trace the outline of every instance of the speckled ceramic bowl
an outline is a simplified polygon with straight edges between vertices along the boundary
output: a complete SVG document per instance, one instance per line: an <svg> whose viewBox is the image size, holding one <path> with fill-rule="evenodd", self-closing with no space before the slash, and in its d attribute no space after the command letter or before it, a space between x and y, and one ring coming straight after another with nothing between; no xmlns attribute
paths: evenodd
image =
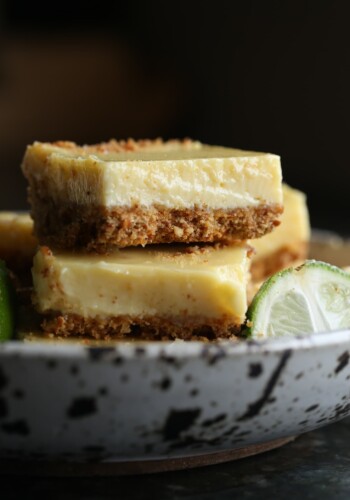
<svg viewBox="0 0 350 500"><path fill-rule="evenodd" d="M256 451L280 444L284 440L350 415L350 329L311 336L260 342L205 344L199 342L123 343L102 347L66 344L8 342L0 345L0 458L130 464L179 461L173 468L188 466L194 457L212 456L206 463L227 459L253 445ZM261 448L261 443L269 443Z"/></svg>

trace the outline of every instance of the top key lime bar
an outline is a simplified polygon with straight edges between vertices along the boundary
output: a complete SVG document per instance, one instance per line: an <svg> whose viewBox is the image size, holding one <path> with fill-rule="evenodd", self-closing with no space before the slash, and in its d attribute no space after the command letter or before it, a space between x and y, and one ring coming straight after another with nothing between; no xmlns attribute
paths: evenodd
<svg viewBox="0 0 350 500"><path fill-rule="evenodd" d="M82 248L104 252L111 246L123 247L159 243L227 242L261 237L279 224L279 217L282 212L282 195L280 158L276 155L206 145L189 140L164 142L160 140L112 141L90 146L79 146L71 142L42 143L38 142L28 146L23 160L22 169L29 183L29 197L35 232L41 244L60 249Z"/></svg>

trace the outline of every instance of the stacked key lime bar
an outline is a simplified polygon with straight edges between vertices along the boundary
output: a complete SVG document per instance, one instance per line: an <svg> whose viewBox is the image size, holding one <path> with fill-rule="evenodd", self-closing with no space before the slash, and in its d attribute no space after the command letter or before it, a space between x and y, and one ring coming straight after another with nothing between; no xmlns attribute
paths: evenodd
<svg viewBox="0 0 350 500"><path fill-rule="evenodd" d="M280 160L279 156L204 145L187 140L162 142L158 141L112 141L97 145L80 147L71 142L35 143L27 148L22 167L29 184L29 195L35 233L41 246L34 258L33 274L35 306L43 316L42 326L45 331L63 336L86 335L100 339L136 337L148 339L165 339L228 338L238 332L245 318L251 249L246 240L261 238L278 226L283 207Z"/></svg>

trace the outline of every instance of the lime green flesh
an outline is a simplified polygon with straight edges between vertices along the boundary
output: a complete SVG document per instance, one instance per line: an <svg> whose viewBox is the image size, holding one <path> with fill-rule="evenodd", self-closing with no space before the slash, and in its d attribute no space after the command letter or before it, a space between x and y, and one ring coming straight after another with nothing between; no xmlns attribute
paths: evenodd
<svg viewBox="0 0 350 500"><path fill-rule="evenodd" d="M14 334L14 294L8 272L4 263L5 262L0 261L0 342L8 340L12 338Z"/></svg>
<svg viewBox="0 0 350 500"><path fill-rule="evenodd" d="M304 265L295 269L291 268L280 272L268 279L262 286L254 298L247 312L247 325L246 334L255 338L265 338L289 336L314 333L350 327L350 273L324 262L308 261Z"/></svg>

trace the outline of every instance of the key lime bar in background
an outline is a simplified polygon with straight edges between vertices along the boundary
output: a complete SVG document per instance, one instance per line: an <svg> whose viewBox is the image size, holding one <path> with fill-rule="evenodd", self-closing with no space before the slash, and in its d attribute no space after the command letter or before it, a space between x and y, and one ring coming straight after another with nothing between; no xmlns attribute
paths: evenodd
<svg viewBox="0 0 350 500"><path fill-rule="evenodd" d="M303 193L284 184L283 186L284 212L281 218L281 223L272 233L268 234L261 238L250 241L250 243L256 251L252 257L251 274L254 282L258 282L282 269L293 265L297 265L305 260L308 255L310 235L310 227L309 216L306 201L306 197Z"/></svg>
<svg viewBox="0 0 350 500"><path fill-rule="evenodd" d="M9 268L17 274L29 273L32 265L32 260L38 245L37 239L33 235L33 222L28 213L0 212L0 260L4 260Z"/></svg>
<svg viewBox="0 0 350 500"><path fill-rule="evenodd" d="M259 153L206 145L188 140L180 141L112 141L82 148L71 142L43 143L37 142L27 147L22 166L23 172L29 183L29 197L36 235L41 243L57 249L83 249L105 251L112 245L120 247L161 243L221 242L257 238L269 232L278 224L283 207L280 157L272 154Z"/></svg>
<svg viewBox="0 0 350 500"><path fill-rule="evenodd" d="M244 320L247 307L247 285L249 274L249 249L245 246L201 246L165 245L161 247L132 248L116 250L106 255L66 253L53 252L46 247L41 247L35 257L33 270L34 290L34 302L39 313L43 314L42 327L46 332L64 336L85 335L100 339L136 337L153 340L168 339L229 338L238 332Z"/></svg>

